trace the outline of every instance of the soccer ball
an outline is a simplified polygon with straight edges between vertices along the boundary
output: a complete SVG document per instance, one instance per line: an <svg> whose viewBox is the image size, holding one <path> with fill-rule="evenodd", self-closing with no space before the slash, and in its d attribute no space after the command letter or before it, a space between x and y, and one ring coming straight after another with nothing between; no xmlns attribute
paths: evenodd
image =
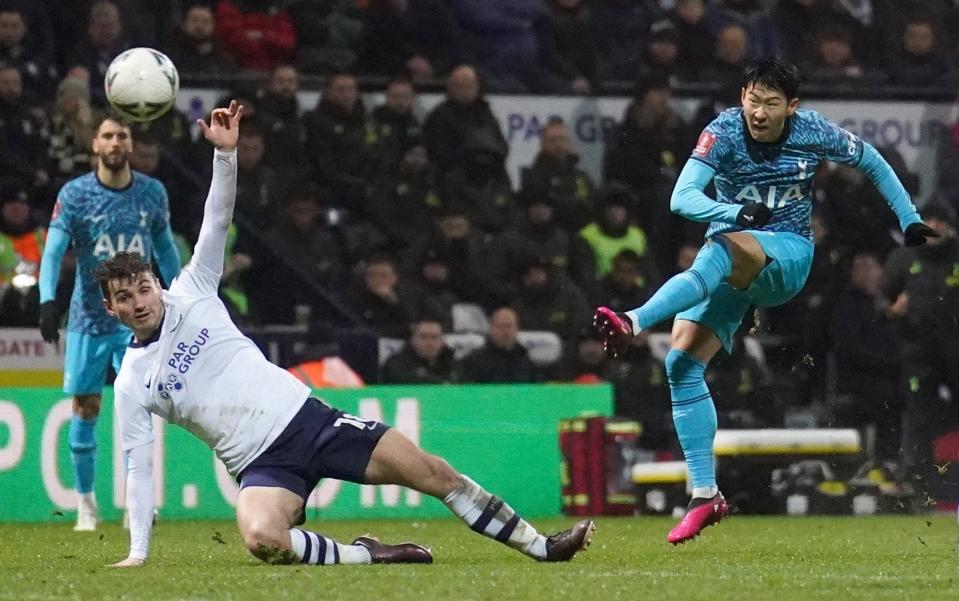
<svg viewBox="0 0 959 601"><path fill-rule="evenodd" d="M104 83L107 100L116 112L131 121L142 122L154 120L168 111L173 104L179 85L179 77L176 67L168 57L155 49L141 47L128 50L120 54L112 61L107 70Z"/></svg>

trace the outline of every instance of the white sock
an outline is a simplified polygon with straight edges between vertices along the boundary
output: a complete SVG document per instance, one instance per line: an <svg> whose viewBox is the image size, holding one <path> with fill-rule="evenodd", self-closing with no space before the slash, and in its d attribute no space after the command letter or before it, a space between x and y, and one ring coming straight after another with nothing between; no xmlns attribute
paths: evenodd
<svg viewBox="0 0 959 601"><path fill-rule="evenodd" d="M503 543L525 554L538 559L544 559L546 555L546 539L524 520L518 516L512 508L502 500L486 491L467 476L461 475L460 485L443 500L451 511L462 519L473 531Z"/></svg>
<svg viewBox="0 0 959 601"><path fill-rule="evenodd" d="M692 498L710 498L716 495L719 491L718 486L708 486L706 487L697 487L693 488L692 494Z"/></svg>
<svg viewBox="0 0 959 601"><path fill-rule="evenodd" d="M363 545L344 545L334 540L310 531L294 528L289 530L293 553L301 563L314 565L351 564L371 564L371 557L369 551Z"/></svg>
<svg viewBox="0 0 959 601"><path fill-rule="evenodd" d="M638 319L635 313L635 309L631 311L627 311L624 313L628 319L632 328L633 335L636 335L640 333L641 329L638 323Z"/></svg>

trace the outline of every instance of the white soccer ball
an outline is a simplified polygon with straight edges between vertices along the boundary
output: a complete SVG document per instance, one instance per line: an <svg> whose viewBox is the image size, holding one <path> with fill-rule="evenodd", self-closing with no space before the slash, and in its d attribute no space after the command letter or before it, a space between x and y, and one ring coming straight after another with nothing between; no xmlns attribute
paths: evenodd
<svg viewBox="0 0 959 601"><path fill-rule="evenodd" d="M117 56L108 67L104 82L107 100L115 111L127 119L138 122L151 121L161 116L168 111L173 104L179 85L179 77L176 67L166 55L152 48L139 47L128 50Z"/></svg>

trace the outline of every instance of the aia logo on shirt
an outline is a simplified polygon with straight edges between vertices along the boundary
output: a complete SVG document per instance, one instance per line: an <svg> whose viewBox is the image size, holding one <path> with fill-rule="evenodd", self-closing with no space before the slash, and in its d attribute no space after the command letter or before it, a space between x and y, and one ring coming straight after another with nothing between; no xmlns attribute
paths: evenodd
<svg viewBox="0 0 959 601"><path fill-rule="evenodd" d="M716 140L716 136L708 131L703 131L698 140L693 152L695 156L705 157L713 146Z"/></svg>

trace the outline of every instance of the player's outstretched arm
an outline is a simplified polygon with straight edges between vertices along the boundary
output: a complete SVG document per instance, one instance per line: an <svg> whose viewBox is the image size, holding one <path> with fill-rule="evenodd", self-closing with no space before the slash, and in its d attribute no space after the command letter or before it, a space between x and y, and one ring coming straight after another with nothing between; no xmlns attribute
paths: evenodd
<svg viewBox="0 0 959 601"><path fill-rule="evenodd" d="M757 228L766 224L771 217L771 211L762 203L751 203L744 206L717 202L703 192L715 175L715 168L699 160L691 159L686 164L678 178L671 197L670 207L673 212L693 221L704 222L718 222L738 225L747 229Z"/></svg>
<svg viewBox="0 0 959 601"><path fill-rule="evenodd" d="M235 151L238 139L239 125L243 115L243 106L232 101L228 109L215 109L212 113L209 126L201 120L197 122L201 129L205 138L215 145L213 175L210 190L204 208L204 213L198 240L192 261L201 265L219 277L223 270L224 250L229 226L232 221L236 195L236 160Z"/></svg>
<svg viewBox="0 0 959 601"><path fill-rule="evenodd" d="M906 245L915 246L925 243L927 237L939 237L934 231L923 223L916 208L904 187L889 164L871 144L863 141L863 152L858 166L867 176L881 193L886 202L896 215L899 220L900 226L905 235Z"/></svg>
<svg viewBox="0 0 959 601"><path fill-rule="evenodd" d="M127 468L127 509L129 517L131 542L128 558L116 563L110 567L132 567L143 565L147 558L154 512L154 486L152 461L153 449L151 444L143 444L126 452Z"/></svg>

